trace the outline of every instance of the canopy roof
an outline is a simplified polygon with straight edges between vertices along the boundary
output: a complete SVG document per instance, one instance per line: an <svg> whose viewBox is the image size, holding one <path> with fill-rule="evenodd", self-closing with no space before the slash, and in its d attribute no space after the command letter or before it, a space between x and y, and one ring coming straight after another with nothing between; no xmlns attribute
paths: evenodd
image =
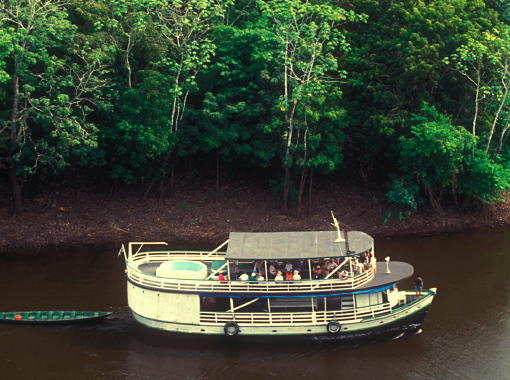
<svg viewBox="0 0 510 380"><path fill-rule="evenodd" d="M244 259L255 260L289 259L312 259L342 257L359 255L373 247L373 238L366 233L355 231L341 231L341 236L346 241L336 242L339 234L335 231L313 231L311 232L281 232L251 233L231 232L226 253L226 260L240 260Z"/></svg>

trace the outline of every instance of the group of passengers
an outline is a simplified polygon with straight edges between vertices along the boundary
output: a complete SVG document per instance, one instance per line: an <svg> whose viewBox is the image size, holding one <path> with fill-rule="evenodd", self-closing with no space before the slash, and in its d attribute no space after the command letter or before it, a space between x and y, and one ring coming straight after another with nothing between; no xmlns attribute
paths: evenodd
<svg viewBox="0 0 510 380"><path fill-rule="evenodd" d="M314 269L312 279L318 279L339 278L343 280L347 279L348 275L348 270L347 272L348 267L344 264L340 269L337 269L340 264L338 258L326 260L322 260L316 265Z"/></svg>
<svg viewBox="0 0 510 380"><path fill-rule="evenodd" d="M373 268L375 273L377 272L377 268L375 255L373 254L372 249L361 254L358 262L359 269L358 273L363 273L363 272Z"/></svg>
<svg viewBox="0 0 510 380"><path fill-rule="evenodd" d="M323 260L313 264L312 274L311 279L324 279L335 278L345 280L351 275L356 276L372 268L376 271L376 259L371 250L370 250L351 260L351 263L345 262L341 268L337 269L340 264L338 258L334 258ZM298 281L302 279L301 274L302 260L287 260L285 264L274 261L269 261L268 274L266 278L265 272L266 264L261 260L254 262L254 266L251 275L247 272L241 272L236 278L241 281L265 281L266 279L277 281Z"/></svg>

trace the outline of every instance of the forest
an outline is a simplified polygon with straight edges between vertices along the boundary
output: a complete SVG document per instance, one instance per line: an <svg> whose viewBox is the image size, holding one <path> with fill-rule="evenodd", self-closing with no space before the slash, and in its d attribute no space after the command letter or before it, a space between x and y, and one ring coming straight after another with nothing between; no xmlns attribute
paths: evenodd
<svg viewBox="0 0 510 380"><path fill-rule="evenodd" d="M159 200L171 194L180 168L207 165L215 172L250 173L263 176L281 200L283 215L288 213L291 200L299 212L315 178L336 178L341 175L382 183L387 188L386 199L392 206L385 218L403 219L426 203L439 210L444 202L455 202L459 207L498 202L510 186L510 96L510 3L506 0L138 0L0 0L0 180L10 189L11 217L21 213L25 191L59 179L67 172L89 181L101 181L113 186L143 186L146 194L157 191Z"/></svg>

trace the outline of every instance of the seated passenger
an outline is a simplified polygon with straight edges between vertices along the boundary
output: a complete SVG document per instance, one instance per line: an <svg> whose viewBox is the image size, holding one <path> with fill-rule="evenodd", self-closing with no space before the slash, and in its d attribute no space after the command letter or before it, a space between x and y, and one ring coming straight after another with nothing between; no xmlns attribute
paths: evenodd
<svg viewBox="0 0 510 380"><path fill-rule="evenodd" d="M322 273L321 275L323 279L324 279L328 277L330 272L328 268L328 264L326 261L322 266Z"/></svg>
<svg viewBox="0 0 510 380"><path fill-rule="evenodd" d="M319 265L317 265L315 270L314 271L313 275L313 279L321 279L321 273L322 275L321 266Z"/></svg>
<svg viewBox="0 0 510 380"><path fill-rule="evenodd" d="M269 269L269 273L273 279L275 277L277 273L276 269L275 264L274 262L271 262Z"/></svg>
<svg viewBox="0 0 510 380"><path fill-rule="evenodd" d="M238 280L243 281L248 281L249 279L249 275L247 274L248 273L242 272L238 279Z"/></svg>
<svg viewBox="0 0 510 380"><path fill-rule="evenodd" d="M334 270L339 265L332 259L330 259L330 260L327 264L328 269L330 272Z"/></svg>
<svg viewBox="0 0 510 380"><path fill-rule="evenodd" d="M282 272L280 271L278 271L276 276L274 280L277 281L283 281L283 279Z"/></svg>
<svg viewBox="0 0 510 380"><path fill-rule="evenodd" d="M298 270L295 270L294 273L293 277L293 281L297 281L301 280L301 277Z"/></svg>
<svg viewBox="0 0 510 380"><path fill-rule="evenodd" d="M288 281L292 281L293 279L293 275L291 271L287 271L286 274L286 280Z"/></svg>
<svg viewBox="0 0 510 380"><path fill-rule="evenodd" d="M225 276L224 275L224 271L220 271L219 274L218 279L220 280L220 284L227 284L227 282L225 281L221 281L223 280L227 280L229 279Z"/></svg>
<svg viewBox="0 0 510 380"><path fill-rule="evenodd" d="M340 274L340 279L343 280L347 279L348 275L348 273L345 269L341 271Z"/></svg>
<svg viewBox="0 0 510 380"><path fill-rule="evenodd" d="M257 274L257 281L265 281L264 272L261 272Z"/></svg>
<svg viewBox="0 0 510 380"><path fill-rule="evenodd" d="M256 281L257 277L257 273L255 272L253 272L249 278L249 281Z"/></svg>
<svg viewBox="0 0 510 380"><path fill-rule="evenodd" d="M363 265L360 263L359 263L357 259L354 259L352 264L353 268L354 275L357 275L363 273L364 269Z"/></svg>

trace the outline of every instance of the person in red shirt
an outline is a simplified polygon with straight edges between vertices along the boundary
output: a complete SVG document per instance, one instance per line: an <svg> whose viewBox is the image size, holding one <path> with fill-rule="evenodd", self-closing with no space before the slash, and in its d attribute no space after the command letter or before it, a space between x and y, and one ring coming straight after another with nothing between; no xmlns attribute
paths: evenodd
<svg viewBox="0 0 510 380"><path fill-rule="evenodd" d="M222 280L228 280L228 279L225 275L224 277L224 272L220 272L218 278L220 280L220 284L227 284L227 282Z"/></svg>

